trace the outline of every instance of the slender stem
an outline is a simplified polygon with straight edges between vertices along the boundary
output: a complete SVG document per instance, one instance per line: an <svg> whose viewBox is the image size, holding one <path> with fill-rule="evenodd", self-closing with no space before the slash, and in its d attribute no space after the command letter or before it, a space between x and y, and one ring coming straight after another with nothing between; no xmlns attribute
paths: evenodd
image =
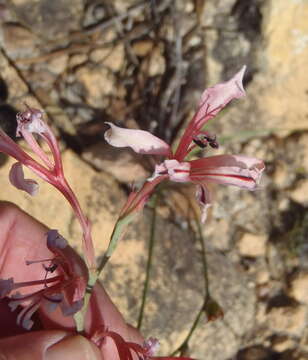
<svg viewBox="0 0 308 360"><path fill-rule="evenodd" d="M148 292L150 277L150 272L152 265L153 252L155 240L156 217L157 214L156 209L156 208L158 196L154 194L153 199L153 211L151 224L150 235L149 246L148 255L148 259L146 269L146 277L144 283L141 306L139 314L137 326L138 330L140 330L142 324L145 306Z"/></svg>
<svg viewBox="0 0 308 360"><path fill-rule="evenodd" d="M114 228L109 242L108 247L99 264L97 268L97 272L98 276L104 268L107 263L111 257L117 246L119 240L123 234L124 231L126 227L132 220L136 214L134 213L130 213L132 214L129 214L123 218L119 218Z"/></svg>
<svg viewBox="0 0 308 360"><path fill-rule="evenodd" d="M170 356L174 356L186 348L194 332L198 325L200 319L203 312L203 306L202 306L199 311L193 323L189 332L186 337L182 343L177 349L172 352Z"/></svg>
<svg viewBox="0 0 308 360"><path fill-rule="evenodd" d="M187 348L189 342L193 334L197 327L200 320L201 316L204 312L205 306L210 298L209 281L208 272L208 268L206 254L206 250L204 238L203 234L198 215L193 206L189 206L192 211L194 215L197 227L197 233L198 231L197 239L200 243L201 247L202 260L203 268L203 272L205 292L204 299L203 303L186 337L183 341L181 345L175 350L174 350L170 356L175 356L176 354L181 352ZM188 200L190 204L191 205L191 201Z"/></svg>
<svg viewBox="0 0 308 360"><path fill-rule="evenodd" d="M202 229L198 220L196 220L197 227L198 231L198 239L200 243L201 247L202 258L203 270L205 289L205 300L206 302L209 297L210 292L209 287L208 266L207 261L206 252L205 243L202 231Z"/></svg>

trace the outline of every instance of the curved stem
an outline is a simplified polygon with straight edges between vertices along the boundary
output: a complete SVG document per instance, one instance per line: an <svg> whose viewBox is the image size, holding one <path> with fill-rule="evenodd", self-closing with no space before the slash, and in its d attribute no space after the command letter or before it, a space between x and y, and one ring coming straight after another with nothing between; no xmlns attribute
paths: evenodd
<svg viewBox="0 0 308 360"><path fill-rule="evenodd" d="M145 306L147 297L150 278L150 271L152 266L152 262L155 236L156 218L157 212L156 213L156 208L158 196L154 194L153 199L153 211L151 224L150 235L149 246L148 255L148 259L146 269L146 277L144 283L141 306L139 314L137 326L138 330L140 330L142 324Z"/></svg>
<svg viewBox="0 0 308 360"><path fill-rule="evenodd" d="M182 343L177 349L172 352L170 356L174 356L178 353L181 352L187 348L189 341L198 325L200 319L203 312L203 306L202 306L199 311L193 323L189 332L186 337Z"/></svg>

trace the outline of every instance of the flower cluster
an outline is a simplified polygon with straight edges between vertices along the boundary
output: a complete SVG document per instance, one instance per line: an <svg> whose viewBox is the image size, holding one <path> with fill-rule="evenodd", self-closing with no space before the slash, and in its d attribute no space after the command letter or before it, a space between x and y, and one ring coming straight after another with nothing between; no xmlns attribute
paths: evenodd
<svg viewBox="0 0 308 360"><path fill-rule="evenodd" d="M95 306L95 295L90 299L86 297L89 283L92 291L101 270L113 251L120 233L119 229L132 214L141 209L159 183L166 180L182 183L191 182L197 185L196 196L203 210L202 220L205 220L207 208L212 204L207 184L211 182L238 186L250 190L256 190L265 166L261 160L240 155L217 155L189 161L188 156L194 148L198 147L203 149L209 146L216 150L219 146L216 136L203 130L203 126L233 99L241 98L245 93L242 83L245 66L229 81L204 90L196 113L188 125L174 153L167 143L146 131L120 128L109 122L110 129L104 134L107 142L116 147L131 147L136 153L164 156L164 160L156 165L153 175L145 183L141 190L132 192L129 197L119 216L118 229L115 227L114 235L100 265L96 268L95 255L91 235L90 223L83 213L76 197L65 177L58 143L50 128L43 120L43 114L40 110L28 107L25 111L17 114L17 136L22 136L38 159L27 153L0 129L0 150L17 160L10 170L9 179L15 187L32 195L38 193L38 185L36 181L24 177L23 166L27 167L45 181L57 188L69 202L82 227L84 253L86 262L70 247L65 239L55 230L49 230L46 235L46 241L51 257L40 259L27 259L27 265L41 262L46 276L42 278L16 283L13 278L0 279L0 299L7 298L12 312L20 305L22 309L17 317L17 323L26 329L31 329L33 322L32 316L39 309L44 309L47 313L59 307L65 316L73 315L83 308L84 303L89 305L89 312L92 316L85 328L85 335L101 348L103 356L107 344L113 343L117 352L115 358L122 360L150 360L161 359L170 360L174 359L193 360L185 357L154 357L158 347L158 340L151 338L143 343L128 341L122 334L105 324L105 310ZM35 134L48 145L51 155L50 157L32 134Z"/></svg>
<svg viewBox="0 0 308 360"><path fill-rule="evenodd" d="M47 237L47 246L50 252L54 254L53 258L27 261L27 266L42 261L46 274L45 278L26 282L14 282L14 278L4 279L0 280L0 299L9 296L10 300L9 305L13 312L19 305L23 305L23 309L19 314L17 318L17 324L28 330L33 326L32 316L40 307L44 307L49 312L55 310L59 305L64 316L70 316L74 314L82 308L84 295L85 294L88 278L88 271L84 262L68 245L67 241L60 235L57 230L49 230L46 235ZM33 292L21 294L15 290L32 287L41 285L41 289ZM56 273L53 277L48 278L48 273Z"/></svg>
<svg viewBox="0 0 308 360"><path fill-rule="evenodd" d="M203 148L210 146L215 149L219 146L215 136L202 130L207 121L211 119L233 99L237 99L245 95L242 82L245 70L244 66L237 74L228 81L209 88L203 92L199 106L194 116L188 125L178 144L176 151L173 153L170 146L162 140L146 131L121 128L111 123L107 123L111 128L105 132L105 139L111 145L117 147L129 147L139 154L162 155L167 158L155 167L154 175L150 178L139 192L133 193L129 200L129 206L126 205L125 213L142 207L145 202L157 184L166 179L176 182L191 182L197 185L196 197L202 208L202 221L206 220L206 210L211 204L211 199L207 183L217 183L236 186L250 190L257 189L265 165L261 160L241 155L217 155L189 161L187 157L196 146Z"/></svg>

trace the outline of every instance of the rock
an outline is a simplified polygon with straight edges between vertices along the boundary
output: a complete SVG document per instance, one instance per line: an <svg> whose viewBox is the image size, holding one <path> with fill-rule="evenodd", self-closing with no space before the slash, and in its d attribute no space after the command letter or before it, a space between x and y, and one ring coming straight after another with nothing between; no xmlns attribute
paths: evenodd
<svg viewBox="0 0 308 360"><path fill-rule="evenodd" d="M153 48L154 45L152 41L150 40L140 40L138 41L133 43L132 48L134 52L137 56L143 57L149 54Z"/></svg>
<svg viewBox="0 0 308 360"><path fill-rule="evenodd" d="M136 154L126 149L120 149L112 147L108 144L102 142L89 147L83 154L83 158L97 169L103 171L107 172L120 182L130 184L134 182L143 181L151 175L148 173L141 164L142 156Z"/></svg>
<svg viewBox="0 0 308 360"><path fill-rule="evenodd" d="M80 82L85 88L87 92L86 99L89 105L96 107L107 106L108 102L107 96L113 94L115 86L115 79L112 73L108 70L104 68L100 68L80 67L76 72L76 80Z"/></svg>
<svg viewBox="0 0 308 360"><path fill-rule="evenodd" d="M292 280L291 284L290 295L299 302L304 303L308 305L308 273L305 273L301 272Z"/></svg>
<svg viewBox="0 0 308 360"><path fill-rule="evenodd" d="M9 92L9 96L8 100L12 106L20 106L21 99L23 99L28 93L28 87L26 83L22 80L14 67L10 65L5 57L0 53L0 70L1 76L4 82L8 85L10 90Z"/></svg>
<svg viewBox="0 0 308 360"><path fill-rule="evenodd" d="M280 336L274 340L273 347L274 350L280 353L293 348L296 348L297 343L291 338L287 336Z"/></svg>
<svg viewBox="0 0 308 360"><path fill-rule="evenodd" d="M279 307L272 308L268 314L268 324L271 330L277 333L282 334L287 334L300 337L303 331L307 325L307 308L301 305L297 306Z"/></svg>
<svg viewBox="0 0 308 360"><path fill-rule="evenodd" d="M44 38L48 38L54 40L58 37L62 37L70 32L78 29L81 21L83 6L83 0L52 0L54 1L44 0L40 1L34 0L25 1L15 0L11 0L11 7L21 21L23 23L35 33L38 34Z"/></svg>
<svg viewBox="0 0 308 360"><path fill-rule="evenodd" d="M266 247L267 237L266 235L258 235L247 233L245 233L240 239L238 243L238 246L239 252L242 256L253 257L264 256L266 251Z"/></svg>
<svg viewBox="0 0 308 360"><path fill-rule="evenodd" d="M40 39L28 29L19 25L12 23L4 23L1 27L1 44L10 57L15 59L17 58L32 57L36 54L38 54L38 50L36 47Z"/></svg>
<svg viewBox="0 0 308 360"><path fill-rule="evenodd" d="M305 105L307 98L307 87L308 77L302 70L305 66L305 60L308 55L308 24L306 20L308 11L308 3L304 1L296 1L282 0L278 2L274 0L270 0L265 5L262 10L264 18L263 26L264 42L265 46L262 52L262 63L266 64L263 73L258 80L260 89L256 98L259 108L265 110L267 119L271 119L270 126L284 132L288 132L301 129L308 129L307 112ZM287 97L288 101L281 102L281 99Z"/></svg>
<svg viewBox="0 0 308 360"><path fill-rule="evenodd" d="M66 54L62 54L52 58L47 62L46 66L47 68L52 74L59 75L65 71L68 63L68 55Z"/></svg>
<svg viewBox="0 0 308 360"><path fill-rule="evenodd" d="M308 179L307 179L299 182L299 183L295 188L295 189L289 192L290 197L292 200L301 204L304 205L308 204Z"/></svg>
<svg viewBox="0 0 308 360"><path fill-rule="evenodd" d="M162 54L162 49L158 48L155 48L152 52L150 56L150 59L148 72L149 76L155 76L160 75L164 73L166 68L166 64L165 59Z"/></svg>
<svg viewBox="0 0 308 360"><path fill-rule="evenodd" d="M70 57L68 65L71 68L73 68L80 65L85 63L88 59L88 58L87 54L83 54L82 53L78 54L75 54Z"/></svg>
<svg viewBox="0 0 308 360"><path fill-rule="evenodd" d="M260 345L256 345L240 350L237 355L236 360L267 360L272 359L273 353L271 350Z"/></svg>
<svg viewBox="0 0 308 360"><path fill-rule="evenodd" d="M95 49L91 52L90 56L90 60L94 62L103 64L105 66L114 72L116 72L120 71L122 67L124 62L125 56L124 46L123 43L121 43L110 49L106 48Z"/></svg>
<svg viewBox="0 0 308 360"><path fill-rule="evenodd" d="M262 285L268 283L270 279L270 275L268 271L266 270L261 270L257 272L256 277L256 282L258 285Z"/></svg>

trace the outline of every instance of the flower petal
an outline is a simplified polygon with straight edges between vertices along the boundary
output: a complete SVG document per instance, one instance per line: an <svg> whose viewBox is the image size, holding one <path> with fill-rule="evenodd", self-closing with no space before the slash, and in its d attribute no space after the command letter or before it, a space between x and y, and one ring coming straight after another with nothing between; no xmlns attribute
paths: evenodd
<svg viewBox="0 0 308 360"><path fill-rule="evenodd" d="M143 130L127 129L119 127L109 122L105 122L110 126L110 129L105 132L104 136L106 141L111 145L115 147L128 147L132 148L135 152L143 154L162 155L168 156L170 153L170 149L169 145L162 140L148 132Z"/></svg>
<svg viewBox="0 0 308 360"><path fill-rule="evenodd" d="M250 190L256 190L260 181L262 173L265 168L263 161L258 159L244 156L226 155L219 155L191 161L191 172L190 176L192 181L198 183L206 181L207 182L212 182L229 185L233 185Z"/></svg>
<svg viewBox="0 0 308 360"><path fill-rule="evenodd" d="M193 122L198 125L199 130L204 124L207 120L213 117L224 107L233 99L237 99L242 97L246 94L242 83L243 77L247 66L243 66L240 71L233 76L229 81L222 83L216 85L205 90L202 95L200 101L199 108Z"/></svg>
<svg viewBox="0 0 308 360"><path fill-rule="evenodd" d="M196 197L199 204L201 208L202 215L201 216L201 222L204 224L207 218L207 211L210 206L211 208L211 196L209 191L205 184L198 184L197 186Z"/></svg>
<svg viewBox="0 0 308 360"><path fill-rule="evenodd" d="M184 160L189 151L189 147L193 139L193 137L197 135L207 121L212 118L221 110L233 99L237 99L245 95L245 91L242 82L246 67L244 65L241 70L232 77L229 81L215 85L215 86L208 88L202 94L198 109L193 118L188 125L181 139L175 154L175 158L180 161Z"/></svg>
<svg viewBox="0 0 308 360"><path fill-rule="evenodd" d="M25 180L21 162L20 164L18 161L17 163L13 164L10 170L9 177L11 184L17 188L26 192L33 196L37 194L39 187L38 183L35 181L31 179L26 179Z"/></svg>
<svg viewBox="0 0 308 360"><path fill-rule="evenodd" d="M45 132L46 130L46 125L43 121L42 118L43 112L40 110L27 106L27 110L24 111L17 114L16 118L18 126L17 125L16 136L21 136L23 129L27 130L28 132L33 133L41 134Z"/></svg>
<svg viewBox="0 0 308 360"><path fill-rule="evenodd" d="M181 162L181 163L174 159L170 159L172 160L166 160L162 163L158 165L156 165L154 173L148 180L148 181L152 181L160 176L164 175L168 175L170 180L176 182L189 182L190 180L190 175L189 177L190 169L190 163L188 162Z"/></svg>

